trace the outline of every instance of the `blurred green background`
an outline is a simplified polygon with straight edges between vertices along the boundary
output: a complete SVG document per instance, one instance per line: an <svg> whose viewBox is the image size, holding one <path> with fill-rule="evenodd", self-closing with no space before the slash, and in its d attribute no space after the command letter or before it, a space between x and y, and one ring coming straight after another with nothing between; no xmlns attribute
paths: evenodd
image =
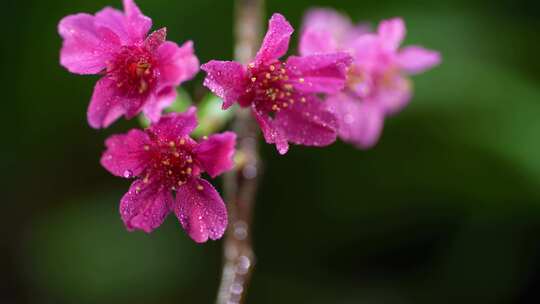
<svg viewBox="0 0 540 304"><path fill-rule="evenodd" d="M268 0L268 12L282 12L298 29L303 11L312 6L331 6L349 14L357 21L403 16L408 26L407 41L442 51L443 65L415 79L416 94L410 106L398 116L389 119L378 147L366 152L340 142L326 149L293 148L285 157L279 157L272 146L264 145L262 152L267 163L257 203L254 233L258 262L247 303L457 303L540 303L540 60L540 15L537 1L448 1ZM172 215L165 225L150 235L126 232L118 215L117 204L130 182L110 176L98 163L105 137L137 125L137 121L119 121L113 128L100 132L90 129L86 122L86 110L96 78L71 75L58 62L61 41L56 31L57 22L68 13L95 12L108 4L120 8L120 0L75 1L71 0L3 1L2 75L4 126L0 163L4 211L0 266L2 270L0 303L213 303L220 275L221 241L198 246L187 238ZM153 17L155 27L168 26L170 39L178 42L193 39L201 62L232 57L233 2L229 0L138 0L138 4L147 15ZM202 73L186 88L197 96L201 96Z"/></svg>

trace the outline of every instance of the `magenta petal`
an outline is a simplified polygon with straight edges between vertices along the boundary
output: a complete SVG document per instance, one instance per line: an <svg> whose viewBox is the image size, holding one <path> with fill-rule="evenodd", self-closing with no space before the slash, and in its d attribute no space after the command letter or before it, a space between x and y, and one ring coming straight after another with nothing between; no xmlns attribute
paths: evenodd
<svg viewBox="0 0 540 304"><path fill-rule="evenodd" d="M418 46L410 46L401 50L398 55L397 60L400 67L410 74L414 74L421 73L437 65L441 62L440 54L438 52L426 49Z"/></svg>
<svg viewBox="0 0 540 304"><path fill-rule="evenodd" d="M308 146L315 146L319 147L326 146L334 142L337 136L338 123L334 114L327 108L326 104L315 98L309 98L306 103L297 102L286 110L282 110L276 114L274 121L275 126L285 135L288 141L296 144Z"/></svg>
<svg viewBox="0 0 540 304"><path fill-rule="evenodd" d="M292 56L286 61L290 69L297 79L297 83L294 84L295 89L305 93L336 93L343 89L346 79L347 67L352 63L352 58L347 53L341 52L336 53L313 55L300 57Z"/></svg>
<svg viewBox="0 0 540 304"><path fill-rule="evenodd" d="M162 28L153 32L145 39L144 44L147 50L153 52L158 49L159 46L164 42L165 42L167 34L167 30L166 28Z"/></svg>
<svg viewBox="0 0 540 304"><path fill-rule="evenodd" d="M166 189L157 182L146 183L140 179L133 182L128 192L122 198L120 204L120 215L126 227L129 231L142 230L149 233L161 225L169 212L169 207L172 203L172 196L169 189Z"/></svg>
<svg viewBox="0 0 540 304"><path fill-rule="evenodd" d="M118 96L116 82L106 77L104 77L96 83L91 101L87 113L88 123L95 129L107 127L113 122L123 115L125 111Z"/></svg>
<svg viewBox="0 0 540 304"><path fill-rule="evenodd" d="M101 72L106 66L106 62L111 59L114 53L120 46L120 42L117 36L111 30L101 27L94 26L94 16L87 14L77 14L65 17L59 22L58 29L59 33L64 40L60 55L60 63L72 73L83 74L95 74Z"/></svg>
<svg viewBox="0 0 540 304"><path fill-rule="evenodd" d="M266 142L270 144L275 144L278 151L281 155L286 154L289 148L289 145L286 138L284 133L274 125L274 123L268 115L260 111L254 106L252 108L252 112L257 121L262 132Z"/></svg>
<svg viewBox="0 0 540 304"><path fill-rule="evenodd" d="M194 77L199 69L199 62L197 58L194 54L193 45L191 41L186 42L180 47L175 43L167 41L160 45L156 52L156 59L158 62L158 67L160 74L159 84L162 88L166 86L178 86L183 82Z"/></svg>
<svg viewBox="0 0 540 304"><path fill-rule="evenodd" d="M372 103L362 101L357 98L354 98L345 94L339 94L328 98L326 102L338 118L339 124L339 135L342 140L352 143L362 149L367 149L373 147L378 141L382 131L384 120L384 112L376 105Z"/></svg>
<svg viewBox="0 0 540 304"><path fill-rule="evenodd" d="M207 76L204 81L204 86L210 89L213 93L222 98L224 102L223 107L225 109L229 107L245 93L248 81L245 69L245 67L239 63L231 61L219 61L213 60L201 66L201 69L207 73Z"/></svg>
<svg viewBox="0 0 540 304"><path fill-rule="evenodd" d="M404 38L406 33L405 24L401 18L392 18L394 19L385 20L380 23L378 29L378 33L382 47L387 50L397 50L399 46Z"/></svg>
<svg viewBox="0 0 540 304"><path fill-rule="evenodd" d="M150 140L148 136L143 130L134 129L125 134L110 136L105 142L107 149L103 154L101 158L101 165L111 173L119 177L130 178L140 175L145 169L148 163L150 157L144 147L150 144Z"/></svg>
<svg viewBox="0 0 540 304"><path fill-rule="evenodd" d="M234 165L233 158L235 150L236 140L236 134L232 132L224 132L224 133L212 135L198 144L198 145L194 150L195 157L199 162L202 168L213 178L228 170L232 169L233 165Z"/></svg>
<svg viewBox="0 0 540 304"><path fill-rule="evenodd" d="M130 43L130 41L126 27L126 18L123 12L109 7L106 7L100 11L95 14L95 27L103 27L107 28L116 34L122 43L122 44L126 44Z"/></svg>
<svg viewBox="0 0 540 304"><path fill-rule="evenodd" d="M264 63L273 61L284 55L288 49L290 38L294 30L292 27L282 14L274 13L269 22L269 26L261 47L256 56L255 62L260 63Z"/></svg>
<svg viewBox="0 0 540 304"><path fill-rule="evenodd" d="M197 125L196 108L192 106L183 113L171 113L164 116L156 123L151 125L148 130L153 133L157 135L159 139L166 141L173 140L175 141L180 138L184 137L188 135L195 129Z"/></svg>
<svg viewBox="0 0 540 304"><path fill-rule="evenodd" d="M118 89L116 81L113 80L105 76L96 83L87 114L88 121L91 127L98 129L99 128L106 128L123 115L128 119L135 117L140 112L141 108L146 101L148 97L140 96L129 97L123 95Z"/></svg>
<svg viewBox="0 0 540 304"><path fill-rule="evenodd" d="M156 94L150 95L143 107L143 113L150 121L154 123L158 122L162 115L164 109L172 104L176 98L177 94L175 88L171 86L172 87L166 87Z"/></svg>
<svg viewBox="0 0 540 304"><path fill-rule="evenodd" d="M219 194L210 183L203 179L194 179L179 187L176 194L176 199L173 205L173 210L187 234L197 243L204 243L209 239L216 240L222 237L226 229L228 220L226 207Z"/></svg>
<svg viewBox="0 0 540 304"><path fill-rule="evenodd" d="M132 43L135 43L143 41L152 26L152 20L148 17L142 14L140 10L133 0L123 0L124 9L126 18L126 30L129 37Z"/></svg>

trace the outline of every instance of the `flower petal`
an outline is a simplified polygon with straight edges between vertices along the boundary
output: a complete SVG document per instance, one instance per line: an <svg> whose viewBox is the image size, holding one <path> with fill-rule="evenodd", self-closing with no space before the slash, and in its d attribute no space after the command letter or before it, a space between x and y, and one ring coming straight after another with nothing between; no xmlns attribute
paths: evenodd
<svg viewBox="0 0 540 304"><path fill-rule="evenodd" d="M126 227L129 231L142 230L149 233L161 225L169 212L169 207L172 203L172 196L170 190L163 187L157 182L145 182L140 179L133 182L128 192L122 198L120 204L120 215Z"/></svg>
<svg viewBox="0 0 540 304"><path fill-rule="evenodd" d="M142 42L145 38L147 34L152 26L152 20L148 17L142 14L140 10L133 0L123 0L123 4L126 18L126 30L131 42L133 43Z"/></svg>
<svg viewBox="0 0 540 304"><path fill-rule="evenodd" d="M204 243L209 239L216 240L222 237L226 229L228 220L226 207L219 194L210 183L203 179L193 179L178 188L175 202L172 209L186 232L196 243Z"/></svg>
<svg viewBox="0 0 540 304"><path fill-rule="evenodd" d="M107 149L103 154L101 158L101 165L111 173L116 176L127 178L138 176L145 170L149 157L144 147L150 144L150 139L144 131L136 129L132 129L128 133L119 135L111 135L105 142Z"/></svg>
<svg viewBox="0 0 540 304"><path fill-rule="evenodd" d="M166 28L162 28L153 32L145 39L144 44L145 48L150 51L153 52L157 50L159 46L161 46L163 42L165 42L167 34L167 30Z"/></svg>
<svg viewBox="0 0 540 304"><path fill-rule="evenodd" d="M397 57L398 65L408 73L413 74L421 73L439 64L440 64L441 60L439 52L428 50L424 48L417 46L410 46L405 48L400 51Z"/></svg>
<svg viewBox="0 0 540 304"><path fill-rule="evenodd" d="M60 54L60 63L72 73L83 74L95 74L101 72L106 66L106 62L111 59L114 53L120 46L120 41L116 35L109 29L102 27L96 27L94 23L94 16L87 14L77 14L68 16L62 19L58 26L58 31L63 39L63 45Z"/></svg>
<svg viewBox="0 0 540 304"><path fill-rule="evenodd" d="M354 59L355 66L361 67L364 71L368 73L374 70L376 66L378 66L380 60L379 55L380 51L378 46L379 42L378 37L373 34L366 34L359 37L350 43L351 53Z"/></svg>
<svg viewBox="0 0 540 304"><path fill-rule="evenodd" d="M172 104L176 98L177 93L174 87L170 86L163 89L156 94L151 94L148 98L143 107L143 113L150 121L154 123L158 122L161 117L163 113L163 110Z"/></svg>
<svg viewBox="0 0 540 304"><path fill-rule="evenodd" d="M327 30L322 29L318 30L311 28L306 28L302 33L300 38L299 49L299 53L303 56L315 54L327 53L336 52L338 49L338 45L336 41L333 37L331 32Z"/></svg>
<svg viewBox="0 0 540 304"><path fill-rule="evenodd" d="M295 89L305 93L336 93L343 89L346 79L347 67L352 63L352 58L347 53L341 52L336 53L312 55L300 57L292 56L287 60L287 64L297 81L294 85Z"/></svg>
<svg viewBox="0 0 540 304"><path fill-rule="evenodd" d="M274 123L268 115L254 106L252 108L252 112L257 121L262 132L266 142L270 144L276 144L276 147L279 153L282 155L286 154L289 148L289 143L288 145L287 139L282 131L276 127Z"/></svg>
<svg viewBox="0 0 540 304"><path fill-rule="evenodd" d="M126 27L126 17L122 11L110 7L106 7L95 14L95 27L103 27L107 28L116 34L120 40L123 45L130 43L129 36Z"/></svg>
<svg viewBox="0 0 540 304"><path fill-rule="evenodd" d="M347 16L343 15L332 9L320 8L314 8L316 9L311 9L306 13L303 24L303 29L308 28L312 28L322 30L327 29L334 33L336 37L340 37L344 35L353 28L351 20Z"/></svg>
<svg viewBox="0 0 540 304"><path fill-rule="evenodd" d="M193 151L202 168L213 178L230 169L234 166L233 158L235 150L236 140L236 134L232 132L225 132L220 134L216 134L208 137L208 139L201 141Z"/></svg>
<svg viewBox="0 0 540 304"><path fill-rule="evenodd" d="M338 123L334 114L327 108L326 104L314 97L308 99L305 103L299 102L295 103L287 109L283 109L276 114L274 121L275 127L286 137L287 141L300 145L311 146L316 146L320 147L329 145L335 141L337 136Z"/></svg>
<svg viewBox="0 0 540 304"><path fill-rule="evenodd" d="M110 78L104 77L97 82L94 90L88 110L87 115L89 125L95 129L104 128L108 126L117 119L123 115L125 111L120 102L118 96L115 96L115 89L116 83L112 80Z"/></svg>
<svg viewBox="0 0 540 304"><path fill-rule="evenodd" d="M245 93L248 83L247 75L244 66L239 63L231 61L219 61L213 60L201 66L201 69L205 71L207 75L204 81L204 85L214 93L224 100L223 109L227 109Z"/></svg>
<svg viewBox="0 0 540 304"><path fill-rule="evenodd" d="M261 47L256 56L255 61L258 64L270 62L282 57L287 52L289 44L290 38L294 30L292 27L282 14L274 13L269 22L269 26Z"/></svg>
<svg viewBox="0 0 540 304"><path fill-rule="evenodd" d="M346 94L340 94L329 97L326 101L339 120L339 137L345 141L354 144L361 149L368 149L372 147L377 143L382 131L384 120L384 112L376 105L370 102L365 102Z"/></svg>
<svg viewBox="0 0 540 304"><path fill-rule="evenodd" d="M160 139L165 140L176 140L185 136L189 135L197 126L196 108L192 106L183 113L172 113L165 115L156 123L151 125L148 130L153 133L157 135Z"/></svg>
<svg viewBox="0 0 540 304"><path fill-rule="evenodd" d="M175 43L167 41L159 46L156 52L156 59L158 63L158 67L160 74L160 87L173 86L175 87L179 85L183 82L194 77L199 69L199 62L197 58L194 54L193 46L193 42L189 41L185 43L180 47Z"/></svg>
<svg viewBox="0 0 540 304"><path fill-rule="evenodd" d="M340 14L334 10L317 8L319 9L312 9L307 12L303 22L302 32L299 45L299 51L302 56L314 54L336 52L345 42L348 37L350 32L354 30L354 28L350 20L345 16Z"/></svg>
<svg viewBox="0 0 540 304"><path fill-rule="evenodd" d="M378 29L378 33L381 45L384 49L392 51L397 50L404 38L406 33L406 30L404 22L401 18L392 18L394 19L385 20L380 23Z"/></svg>
<svg viewBox="0 0 540 304"><path fill-rule="evenodd" d="M385 114L390 115L397 113L401 110L407 105L410 100L412 96L412 88L410 80L405 77L399 75L395 75L392 79L388 80L386 84L379 87L376 94L372 97L373 101L381 105L385 111Z"/></svg>
<svg viewBox="0 0 540 304"><path fill-rule="evenodd" d="M129 120L139 113L142 106L146 99L146 97L133 97L123 96L121 92L118 89L116 82L110 78L104 77L96 83L91 101L88 109L87 116L90 126L97 129L107 127L123 115Z"/></svg>

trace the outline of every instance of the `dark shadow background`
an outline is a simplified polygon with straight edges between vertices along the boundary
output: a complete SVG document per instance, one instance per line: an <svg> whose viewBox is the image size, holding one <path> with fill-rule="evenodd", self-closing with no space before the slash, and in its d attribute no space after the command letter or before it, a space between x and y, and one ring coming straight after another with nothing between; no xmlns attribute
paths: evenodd
<svg viewBox="0 0 540 304"><path fill-rule="evenodd" d="M258 264L247 303L427 303L540 303L540 59L540 19L538 1L394 1L268 0L268 12L280 11L298 28L304 10L311 6L333 6L359 21L404 16L408 26L407 43L418 43L442 52L444 62L439 68L415 78L416 95L408 108L398 116L389 119L379 145L366 153L341 142L323 150L295 147L284 157L279 157L272 146L264 145L262 151L267 164L256 207L255 242ZM3 201L0 270L0 303L213 303L220 273L220 241L196 246L183 232L173 216L152 235L125 232L116 207L129 182L110 176L98 163L106 136L136 126L137 121L121 121L101 133L87 127L86 110L96 78L71 75L59 66L58 55L61 42L56 32L57 22L68 13L95 12L108 4L120 8L120 0L75 1L71 0L2 1L2 54L3 128L0 161ZM141 9L154 20L154 26L168 26L170 39L179 42L193 38L200 61L232 58L232 0L138 0ZM201 74L187 88L200 95Z"/></svg>

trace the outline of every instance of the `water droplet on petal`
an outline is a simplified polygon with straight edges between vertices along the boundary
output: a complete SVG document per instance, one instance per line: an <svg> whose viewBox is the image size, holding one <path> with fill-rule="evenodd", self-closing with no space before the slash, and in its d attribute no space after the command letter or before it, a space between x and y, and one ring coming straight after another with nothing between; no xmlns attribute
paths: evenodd
<svg viewBox="0 0 540 304"><path fill-rule="evenodd" d="M129 178L133 177L133 172L130 170L125 170L123 173L123 175L125 178Z"/></svg>

